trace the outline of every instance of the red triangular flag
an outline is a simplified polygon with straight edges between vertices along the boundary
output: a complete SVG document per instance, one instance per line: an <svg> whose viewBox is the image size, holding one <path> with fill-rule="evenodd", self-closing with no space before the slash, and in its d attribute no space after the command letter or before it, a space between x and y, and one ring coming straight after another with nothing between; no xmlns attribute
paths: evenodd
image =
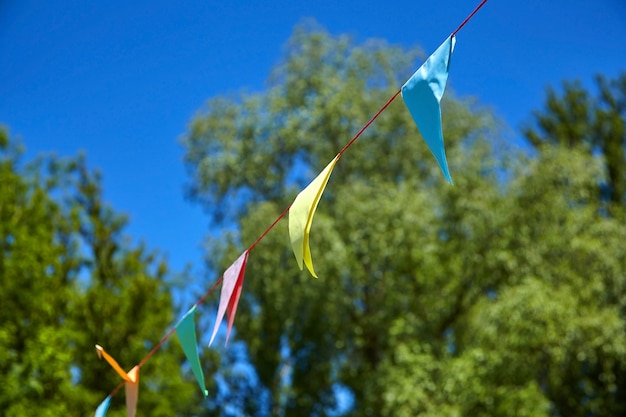
<svg viewBox="0 0 626 417"><path fill-rule="evenodd" d="M245 250L240 256L225 272L223 276L222 288L219 303L217 316L209 346L211 345L216 335L224 315L227 314L228 318L228 323L226 339L227 344L235 317L237 307L241 294L243 284L245 269L248 257L248 250Z"/></svg>

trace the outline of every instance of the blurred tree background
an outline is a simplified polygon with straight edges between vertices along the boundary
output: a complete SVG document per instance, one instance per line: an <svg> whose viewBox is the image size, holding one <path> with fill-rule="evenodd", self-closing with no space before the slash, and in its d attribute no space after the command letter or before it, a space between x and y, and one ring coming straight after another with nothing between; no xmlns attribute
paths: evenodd
<svg viewBox="0 0 626 417"><path fill-rule="evenodd" d="M454 186L447 185L405 107L398 98L339 161L317 210L310 241L319 280L298 269L290 247L286 220L282 222L251 252L234 335L227 349L204 349L202 358L211 397L204 402L176 340L168 342L142 370L139 415L175 416L613 416L626 414L626 73L613 80L598 76L592 92L576 81L548 91L545 107L535 112L523 132L528 142L518 149L503 138L506 126L474 98L457 98L449 88L443 103L443 127ZM127 220L103 202L99 175L88 169L84 158L47 157L24 163L16 140L0 130L0 408L6 416L89 415L120 380L107 364L97 359L93 345L100 342L127 370L143 358L173 324L181 309L171 296L176 279L160 256L123 233ZM297 27L264 92L235 94L211 99L191 124L183 140L190 198L205 207L212 223L206 261L209 276L216 278L276 217L412 73L424 54L375 40L358 43L348 36L334 37L313 24ZM124 416L123 389L115 398L108 416ZM206 305L200 322L201 336L208 334L213 318Z"/></svg>
<svg viewBox="0 0 626 417"><path fill-rule="evenodd" d="M236 334L256 375L247 388L248 398L266 398L246 410L246 415L305 416L428 416L610 416L626 414L626 226L624 221L626 73L615 80L597 78L597 97L575 82L566 82L561 92L549 89L545 106L523 130L528 143L518 149L503 140L503 124L474 99L458 98L449 90L443 102L443 128L454 184L448 187L400 99L394 102L337 164L316 214L310 238L319 281L298 270L290 248L286 221L281 222L250 255L242 301L236 322ZM409 51L375 40L358 44L346 36L334 37L314 26L297 28L265 92L213 98L194 120L184 140L190 197L204 206L221 233L207 251L208 267L222 272L276 217L414 71L416 58L424 58L418 49Z"/></svg>
<svg viewBox="0 0 626 417"><path fill-rule="evenodd" d="M124 233L126 219L103 202L99 175L88 170L84 157L68 158L44 157L29 163L22 163L20 145L10 138L7 129L0 129L0 371L0 409L5 417L77 415L93 415L95 408L121 380L105 361L99 361L93 346L100 342L127 370L135 365L162 336L174 319L174 307L171 296L172 283L166 265L155 252L148 251L144 245L135 245ZM199 408L202 402L191 376L179 372L185 358L178 346L171 344L161 349L140 377L146 382L140 391L141 409L151 416L183 415ZM112 403L109 416L125 416L123 389Z"/></svg>

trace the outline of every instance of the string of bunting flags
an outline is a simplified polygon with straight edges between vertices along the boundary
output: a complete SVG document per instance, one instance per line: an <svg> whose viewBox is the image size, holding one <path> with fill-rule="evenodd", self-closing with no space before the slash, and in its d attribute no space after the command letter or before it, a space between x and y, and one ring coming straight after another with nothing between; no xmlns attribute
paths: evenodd
<svg viewBox="0 0 626 417"><path fill-rule="evenodd" d="M293 252L300 270L305 266L313 277L318 278L313 266L309 237L314 214L334 168L343 154L390 104L400 95L430 150L434 156L446 180L452 185L452 181L446 157L441 122L441 108L440 103L445 90L449 69L458 31L474 16L488 0L483 0L474 10L444 42L437 48L405 83L378 111L311 182L262 234L238 258L211 287L187 312L182 318L141 361L127 372L99 345L95 345L98 357L107 361L123 380L101 403L95 411L94 417L104 417L110 405L112 397L124 386L126 397L127 417L135 417L138 401L140 369L161 346L167 340L176 333L188 362L204 396L208 395L204 376L199 359L195 326L195 314L197 307L222 283L217 315L209 345L213 343L225 315L227 319L227 329L225 345L229 339L243 287L245 271L250 251L289 213L289 236Z"/></svg>

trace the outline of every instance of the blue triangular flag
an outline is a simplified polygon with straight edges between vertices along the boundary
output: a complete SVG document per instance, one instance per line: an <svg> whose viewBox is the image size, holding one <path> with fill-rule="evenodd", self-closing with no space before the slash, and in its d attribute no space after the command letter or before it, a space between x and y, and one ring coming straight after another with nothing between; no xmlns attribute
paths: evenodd
<svg viewBox="0 0 626 417"><path fill-rule="evenodd" d="M176 326L176 332L188 361L204 395L207 396L208 392L206 388L204 376L200 363L197 348L197 343L194 318L196 307L195 304L185 315Z"/></svg>
<svg viewBox="0 0 626 417"><path fill-rule="evenodd" d="M109 394L102 402L97 408L95 412L94 417L105 417L109 407L111 399L111 397Z"/></svg>
<svg viewBox="0 0 626 417"><path fill-rule="evenodd" d="M445 153L441 123L441 114L440 101L443 95L447 81L451 55L455 44L455 37L450 36L423 64L402 87L402 97L429 148L437 160L440 167L448 182L452 184Z"/></svg>

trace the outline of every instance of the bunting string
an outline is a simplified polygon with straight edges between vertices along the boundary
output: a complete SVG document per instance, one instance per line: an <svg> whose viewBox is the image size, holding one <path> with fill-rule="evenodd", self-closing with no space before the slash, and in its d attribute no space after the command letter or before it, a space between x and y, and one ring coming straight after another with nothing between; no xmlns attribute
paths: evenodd
<svg viewBox="0 0 626 417"><path fill-rule="evenodd" d="M471 18L480 10L487 1L488 0L482 0L482 1L466 18L457 28L451 35L453 37L464 27L466 23L468 23Z"/></svg>
<svg viewBox="0 0 626 417"><path fill-rule="evenodd" d="M138 365L140 369L160 347L168 340L175 331L177 327L172 327L167 333L150 351L141 361ZM195 304L196 307L200 306L203 302L217 287L221 283L223 278L221 276L211 287Z"/></svg>
<svg viewBox="0 0 626 417"><path fill-rule="evenodd" d="M137 366L141 368L172 335L175 332L176 328L174 325L166 334L146 355ZM223 277L220 277L202 297L194 304L196 307L203 303L205 299L209 297L222 281ZM124 386L125 382L123 381L114 388L109 395L111 398Z"/></svg>
<svg viewBox="0 0 626 417"><path fill-rule="evenodd" d="M361 135L374 121L395 99L401 92L401 89L398 89L388 100L376 113L338 153L336 158L340 158L345 152ZM289 211L292 205L289 205L259 237L249 246L248 251L252 251L255 247L276 225Z"/></svg>
<svg viewBox="0 0 626 417"><path fill-rule="evenodd" d="M310 224L311 218L324 187L336 162L358 139L365 131L389 106L401 93L404 95L408 85L422 68L420 67L414 76L401 88L396 91L338 153L330 166L320 190L317 192L314 204L309 215L309 220L306 226L310 229ZM447 77L447 67L449 64L449 56L452 52L454 45L454 37L485 4L488 0L482 0L480 4L474 9L439 48L433 55L437 54L444 46L449 47L448 55L445 61L445 78L434 80L440 83L441 90L437 99L437 103L443 91ZM230 334L230 327L234 318L234 313L236 309L243 282L243 269L245 269L245 261L240 270L234 271L238 286L230 286L227 303L228 303L228 308L226 312L229 316L229 326L228 331ZM278 216L244 252L247 261L247 254L255 248L260 242L290 211L294 206L300 196L299 194L297 200L285 208L283 212ZM168 331L162 338L146 355L136 366L138 372L139 370L176 331L178 324ZM199 300L192 307L192 309L199 306L213 293L220 283L223 283L222 296L224 296L224 289L227 284L225 277L230 271L230 267L229 270L213 284ZM445 169L436 153L432 148L430 143L427 143L437 158L446 177L450 181L447 171L447 164L443 150L443 140L441 137L441 144ZM125 385L127 381L122 381L109 395L105 400L104 413L97 415L104 415L110 399ZM306 262L306 254L308 247L308 229L304 232L305 240L305 264ZM411 112L415 119L415 116L405 97L405 103ZM311 265L307 264L313 276L315 276ZM430 56L423 66L427 65L432 58ZM219 324L220 318L216 323L216 329ZM415 120L422 131L422 126ZM423 131L422 136L426 136ZM234 290L237 294L232 294ZM222 302L220 299L220 309ZM410 85L408 89L413 88ZM310 252L309 255L308 253L310 263ZM231 299L234 295L235 299Z"/></svg>

